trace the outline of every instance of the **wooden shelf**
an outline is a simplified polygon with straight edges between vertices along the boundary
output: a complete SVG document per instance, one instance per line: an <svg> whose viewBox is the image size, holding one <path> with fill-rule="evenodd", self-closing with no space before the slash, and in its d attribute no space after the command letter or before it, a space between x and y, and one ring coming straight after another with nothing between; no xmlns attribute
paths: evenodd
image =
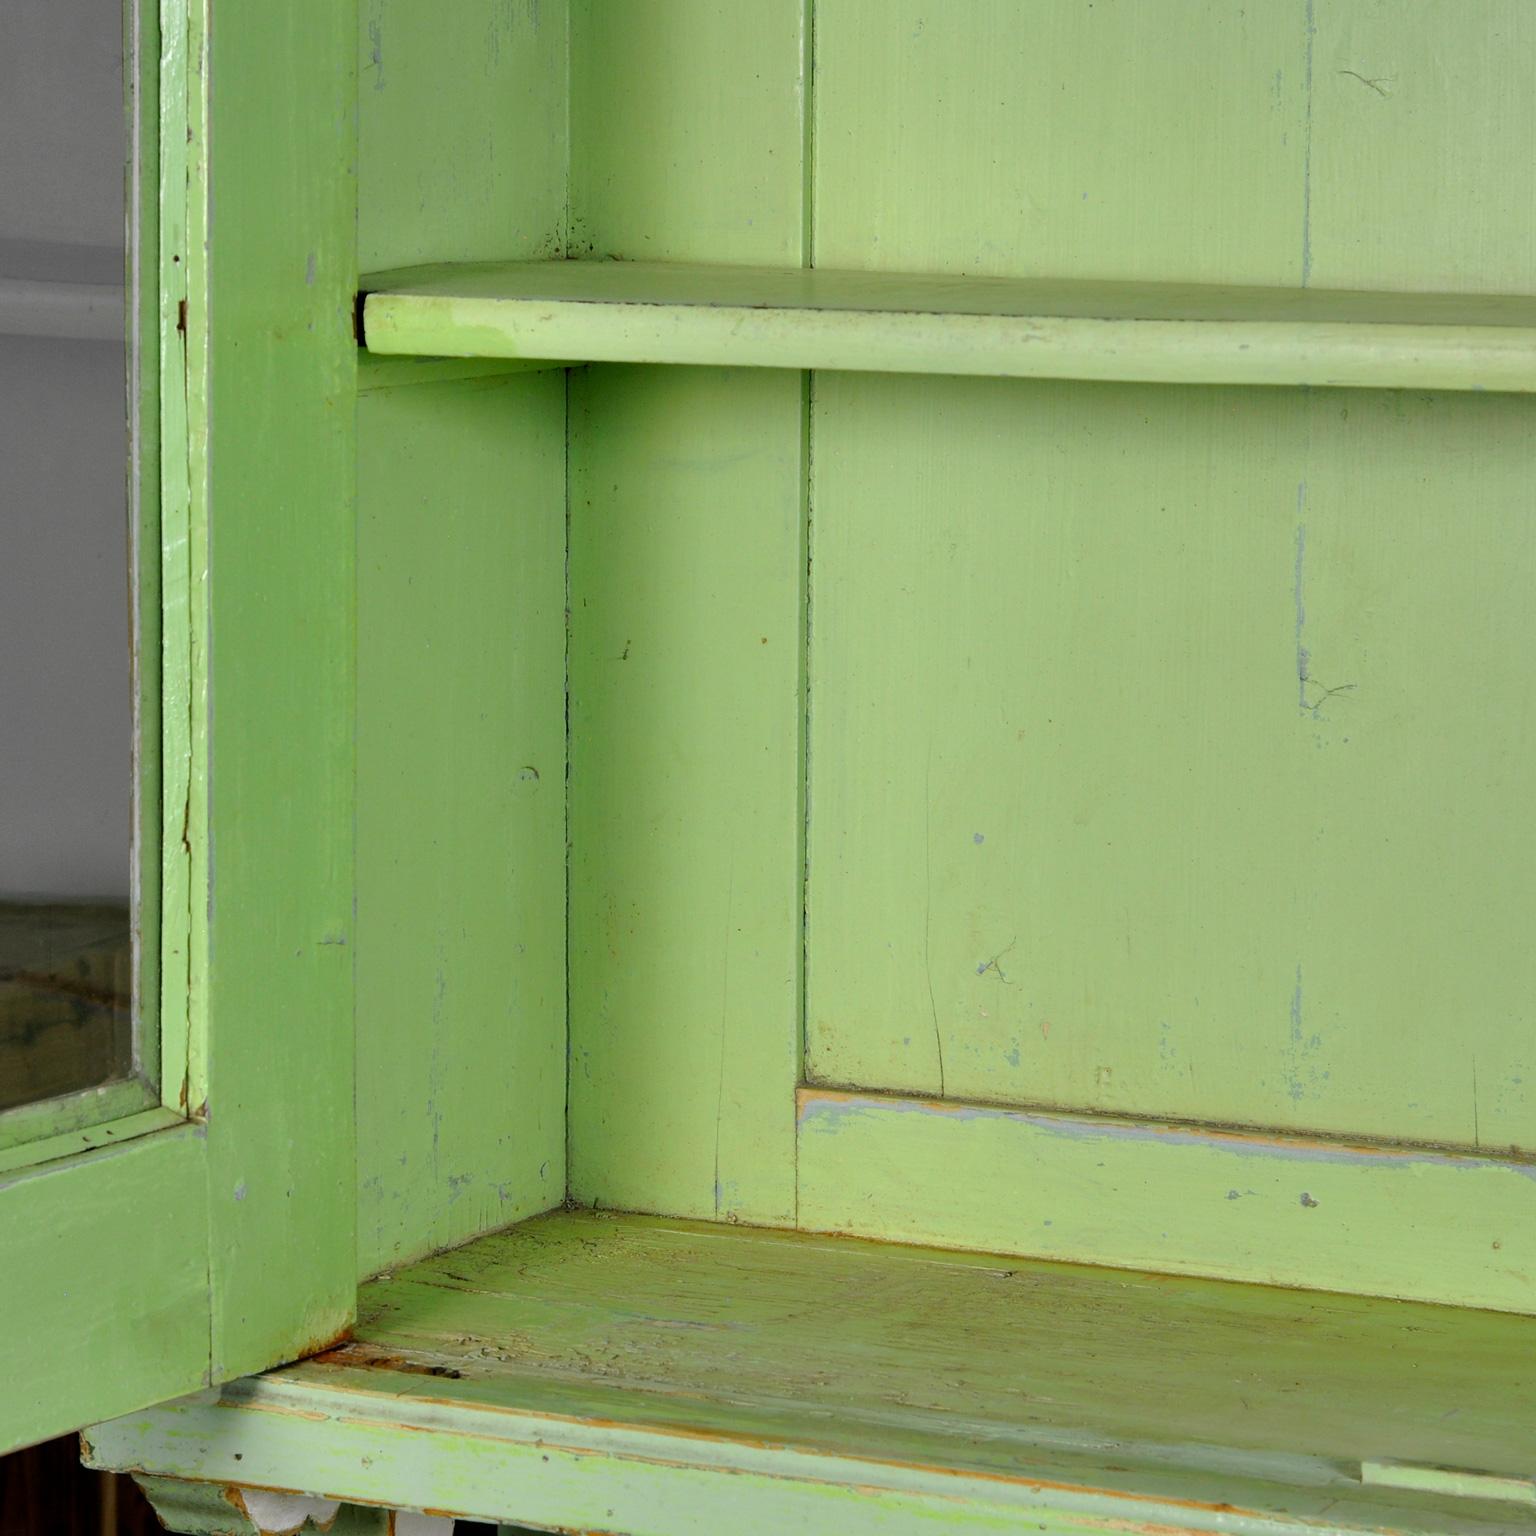
<svg viewBox="0 0 1536 1536"><path fill-rule="evenodd" d="M92 1464L509 1521L678 1536L728 1529L750 1536L793 1530L913 1533L944 1529L1194 1531L1484 1533L1535 1530L1536 1318L642 1217L554 1213L365 1285L354 1341L309 1361L92 1429Z"/></svg>
<svg viewBox="0 0 1536 1536"><path fill-rule="evenodd" d="M1296 385L1530 392L1536 389L1536 298L1465 296L908 276L897 274L559 261L430 269L383 276L365 285L364 329L369 352L390 355L689 364L1178 383Z"/></svg>

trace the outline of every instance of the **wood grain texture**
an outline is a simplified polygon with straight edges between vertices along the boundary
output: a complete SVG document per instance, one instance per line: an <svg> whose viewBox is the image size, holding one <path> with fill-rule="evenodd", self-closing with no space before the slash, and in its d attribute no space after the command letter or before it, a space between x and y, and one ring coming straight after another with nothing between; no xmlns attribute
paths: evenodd
<svg viewBox="0 0 1536 1536"><path fill-rule="evenodd" d="M794 1213L792 1092L799 1068L801 589L804 569L800 381L793 375L599 368L571 377L571 935L570 1190L577 1201L762 1221L789 1221Z"/></svg>
<svg viewBox="0 0 1536 1536"><path fill-rule="evenodd" d="M158 954L144 980L158 975L158 992L150 1004L158 1018L161 1099L182 1114L192 1099L195 1047L191 993L192 860L189 837L192 802L192 517L190 389L202 376L188 370L187 331L182 318L193 263L186 261L193 210L188 193L195 161L191 129L193 99L188 80L189 29L184 4L160 18L157 57L144 65L156 74L157 123L140 131L154 137L157 169L153 309L141 322L156 348L157 394L149 417L158 424L156 536L150 547L158 599L158 709L136 721L136 740L157 716L158 738L151 751L158 765L157 825L147 831L145 843L157 849L158 864L139 865L140 889L157 882Z"/></svg>
<svg viewBox="0 0 1536 1536"><path fill-rule="evenodd" d="M770 1222L793 1214L793 1093L799 1053L804 404L801 380L792 375L596 368L571 375L571 1094L571 1195L583 1201ZM660 8L634 0L582 0L572 11L572 250L637 259L794 264L803 258L804 71L808 38L804 1L683 0Z"/></svg>
<svg viewBox="0 0 1536 1536"><path fill-rule="evenodd" d="M1503 1151L1531 1148L1531 1003L1536 974L1521 924L1536 897L1529 818L1532 539L1528 410L1513 398L1160 391L1082 386L818 379L814 494L808 1069L815 1082Z"/></svg>
<svg viewBox="0 0 1536 1536"><path fill-rule="evenodd" d="M668 363L1181 383L1436 388L1528 392L1536 389L1536 300L1478 295L1382 294L1293 289L914 276L902 273L589 261L427 268L374 278L365 305L365 341L373 354Z"/></svg>
<svg viewBox="0 0 1536 1536"><path fill-rule="evenodd" d="M463 1516L672 1536L730 1526L753 1533L802 1528L904 1533L928 1529L1110 1530L1509 1533L1535 1528L1528 1508L1361 1484L1362 1462L1440 1463L1504 1477L1529 1476L1532 1378L1525 1367L1535 1321L1492 1314L652 1219L558 1213L366 1287L356 1342L268 1377L96 1428L90 1436L92 1464L245 1479L332 1496L414 1501Z"/></svg>
<svg viewBox="0 0 1536 1536"><path fill-rule="evenodd" d="M799 1097L798 1222L807 1230L845 1232L888 1241L927 1241L1127 1268L1532 1313L1536 1168L1485 1157L1197 1129L1188 1127L805 1088Z"/></svg>
<svg viewBox="0 0 1536 1536"><path fill-rule="evenodd" d="M565 1004L564 375L538 374L383 390L359 401L358 945L358 1266L365 1275L550 1207L564 1195Z"/></svg>

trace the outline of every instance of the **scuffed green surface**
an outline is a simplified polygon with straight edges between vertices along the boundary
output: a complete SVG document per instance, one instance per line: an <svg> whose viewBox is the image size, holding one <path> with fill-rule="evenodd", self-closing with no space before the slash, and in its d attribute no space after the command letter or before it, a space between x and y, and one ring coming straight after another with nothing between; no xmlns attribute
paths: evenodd
<svg viewBox="0 0 1536 1536"><path fill-rule="evenodd" d="M1526 1313L1536 1311L1530 1279L1535 1259L1536 1168L1486 1157L1304 1140L905 1098L802 1091L797 1164L799 1225L895 1241L926 1241L1116 1266L1380 1296L1401 1297Z"/></svg>
<svg viewBox="0 0 1536 1536"><path fill-rule="evenodd" d="M104 1150L0 1175L0 1451L63 1434L88 1421L193 1390L207 1380L208 1316L206 1145L201 1131L183 1125Z"/></svg>
<svg viewBox="0 0 1536 1536"><path fill-rule="evenodd" d="M92 1431L93 1463L250 1481L432 1507L477 1517L668 1536L730 1527L754 1533L796 1528L901 1533L930 1529L1124 1530L1128 1523L1178 1531L1510 1533L1532 1530L1535 1511L1360 1485L1360 1462L1383 1457L1528 1475L1534 1382L1527 1367L1536 1321L1471 1312L646 1218L559 1213L413 1267L365 1288L356 1342L315 1361Z"/></svg>
<svg viewBox="0 0 1536 1536"><path fill-rule="evenodd" d="M557 1204L564 1194L565 1006L564 375L556 373L410 387L365 396L359 405L358 944L358 1267L366 1275Z"/></svg>
<svg viewBox="0 0 1536 1536"><path fill-rule="evenodd" d="M798 1071L802 516L801 387L793 375L604 369L573 376L571 432L571 1195L580 1202L782 1223L793 1219L793 1087Z"/></svg>
<svg viewBox="0 0 1536 1536"><path fill-rule="evenodd" d="M162 603L163 624L140 637L160 649L161 710L142 714L140 730L164 729L162 750L146 749L143 770L162 773L162 804L146 794L145 817L163 817L161 1020L166 1104L202 1123L165 1128L161 1115L135 1118L136 1138L72 1158L56 1140L38 1147L59 1159L11 1176L0 1193L0 1445L13 1445L290 1358L337 1335L353 1314L351 963L351 469L353 237L352 66L355 19L350 7L281 3L221 13L212 37L203 5L168 4L143 59L159 66L160 214L143 258L159 268L161 580L145 588Z"/></svg>
<svg viewBox="0 0 1536 1536"><path fill-rule="evenodd" d="M698 261L779 265L801 263L805 239L805 125L809 0L667 0L571 0L570 255L638 261Z"/></svg>
<svg viewBox="0 0 1536 1536"><path fill-rule="evenodd" d="M1222 0L1099 0L1094 5L983 0L937 8L923 0L818 0L815 9L815 265L903 271L1530 295L1536 285L1536 206L1511 191L1536 132L1536 102L1528 88L1536 15L1519 0L1426 0L1403 7L1370 0L1283 0L1237 7Z"/></svg>
<svg viewBox="0 0 1536 1536"><path fill-rule="evenodd" d="M1522 916L1536 901L1536 844L1527 807L1536 543L1529 520L1530 410L1513 398L1190 391L836 377L818 380L815 419L808 1073L823 1083L1505 1151L1529 1147L1536 1058L1527 1026L1536 971Z"/></svg>
<svg viewBox="0 0 1536 1536"><path fill-rule="evenodd" d="M593 369L571 375L571 1195L582 1201L774 1222L793 1219L793 1087L798 1074L804 447L802 381L736 372ZM578 0L572 11L572 252L635 259L796 264L804 257L804 104L807 22L804 0L683 0L659 10L644 0Z"/></svg>
<svg viewBox="0 0 1536 1536"><path fill-rule="evenodd" d="M368 1274L556 1204L564 1195L565 387L564 371L512 374L503 366L426 359L395 364L361 358L358 455L358 1272ZM364 272L404 263L560 257L567 230L570 24L566 0L474 0L446 8L419 0L362 0L358 8L358 249Z"/></svg>
<svg viewBox="0 0 1536 1536"><path fill-rule="evenodd" d="M193 613L192 790L186 833L193 857L191 961L194 1050L190 1106L208 1114L212 1380L259 1369L329 1342L350 1322L355 1298L353 973L355 358L351 313L356 289L354 5L282 1L194 15L190 75L194 85L188 313Z"/></svg>

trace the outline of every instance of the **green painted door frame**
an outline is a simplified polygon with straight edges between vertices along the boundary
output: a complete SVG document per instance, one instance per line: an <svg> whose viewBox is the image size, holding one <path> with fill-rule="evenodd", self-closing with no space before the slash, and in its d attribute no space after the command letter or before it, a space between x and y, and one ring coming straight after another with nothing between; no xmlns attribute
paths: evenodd
<svg viewBox="0 0 1536 1536"><path fill-rule="evenodd" d="M138 1011L159 1023L148 1083L95 1106L31 1109L0 1138L0 1451L301 1355L344 1332L354 1313L352 927L352 423L355 376L354 9L348 4L211 5L208 0L154 0L130 25L140 240L134 296L141 338L139 583L142 707L139 712L141 943Z"/></svg>

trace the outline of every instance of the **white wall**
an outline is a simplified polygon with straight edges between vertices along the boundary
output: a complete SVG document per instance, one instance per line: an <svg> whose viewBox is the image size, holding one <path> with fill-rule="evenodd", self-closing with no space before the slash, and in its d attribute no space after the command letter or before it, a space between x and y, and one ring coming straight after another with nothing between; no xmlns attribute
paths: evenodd
<svg viewBox="0 0 1536 1536"><path fill-rule="evenodd" d="M70 896L126 895L128 888L130 746L124 352L120 344L10 335L0 330L0 898L18 894ZM122 273L124 144L120 8L113 0L0 0L0 274L37 277L89 275L96 282Z"/></svg>

